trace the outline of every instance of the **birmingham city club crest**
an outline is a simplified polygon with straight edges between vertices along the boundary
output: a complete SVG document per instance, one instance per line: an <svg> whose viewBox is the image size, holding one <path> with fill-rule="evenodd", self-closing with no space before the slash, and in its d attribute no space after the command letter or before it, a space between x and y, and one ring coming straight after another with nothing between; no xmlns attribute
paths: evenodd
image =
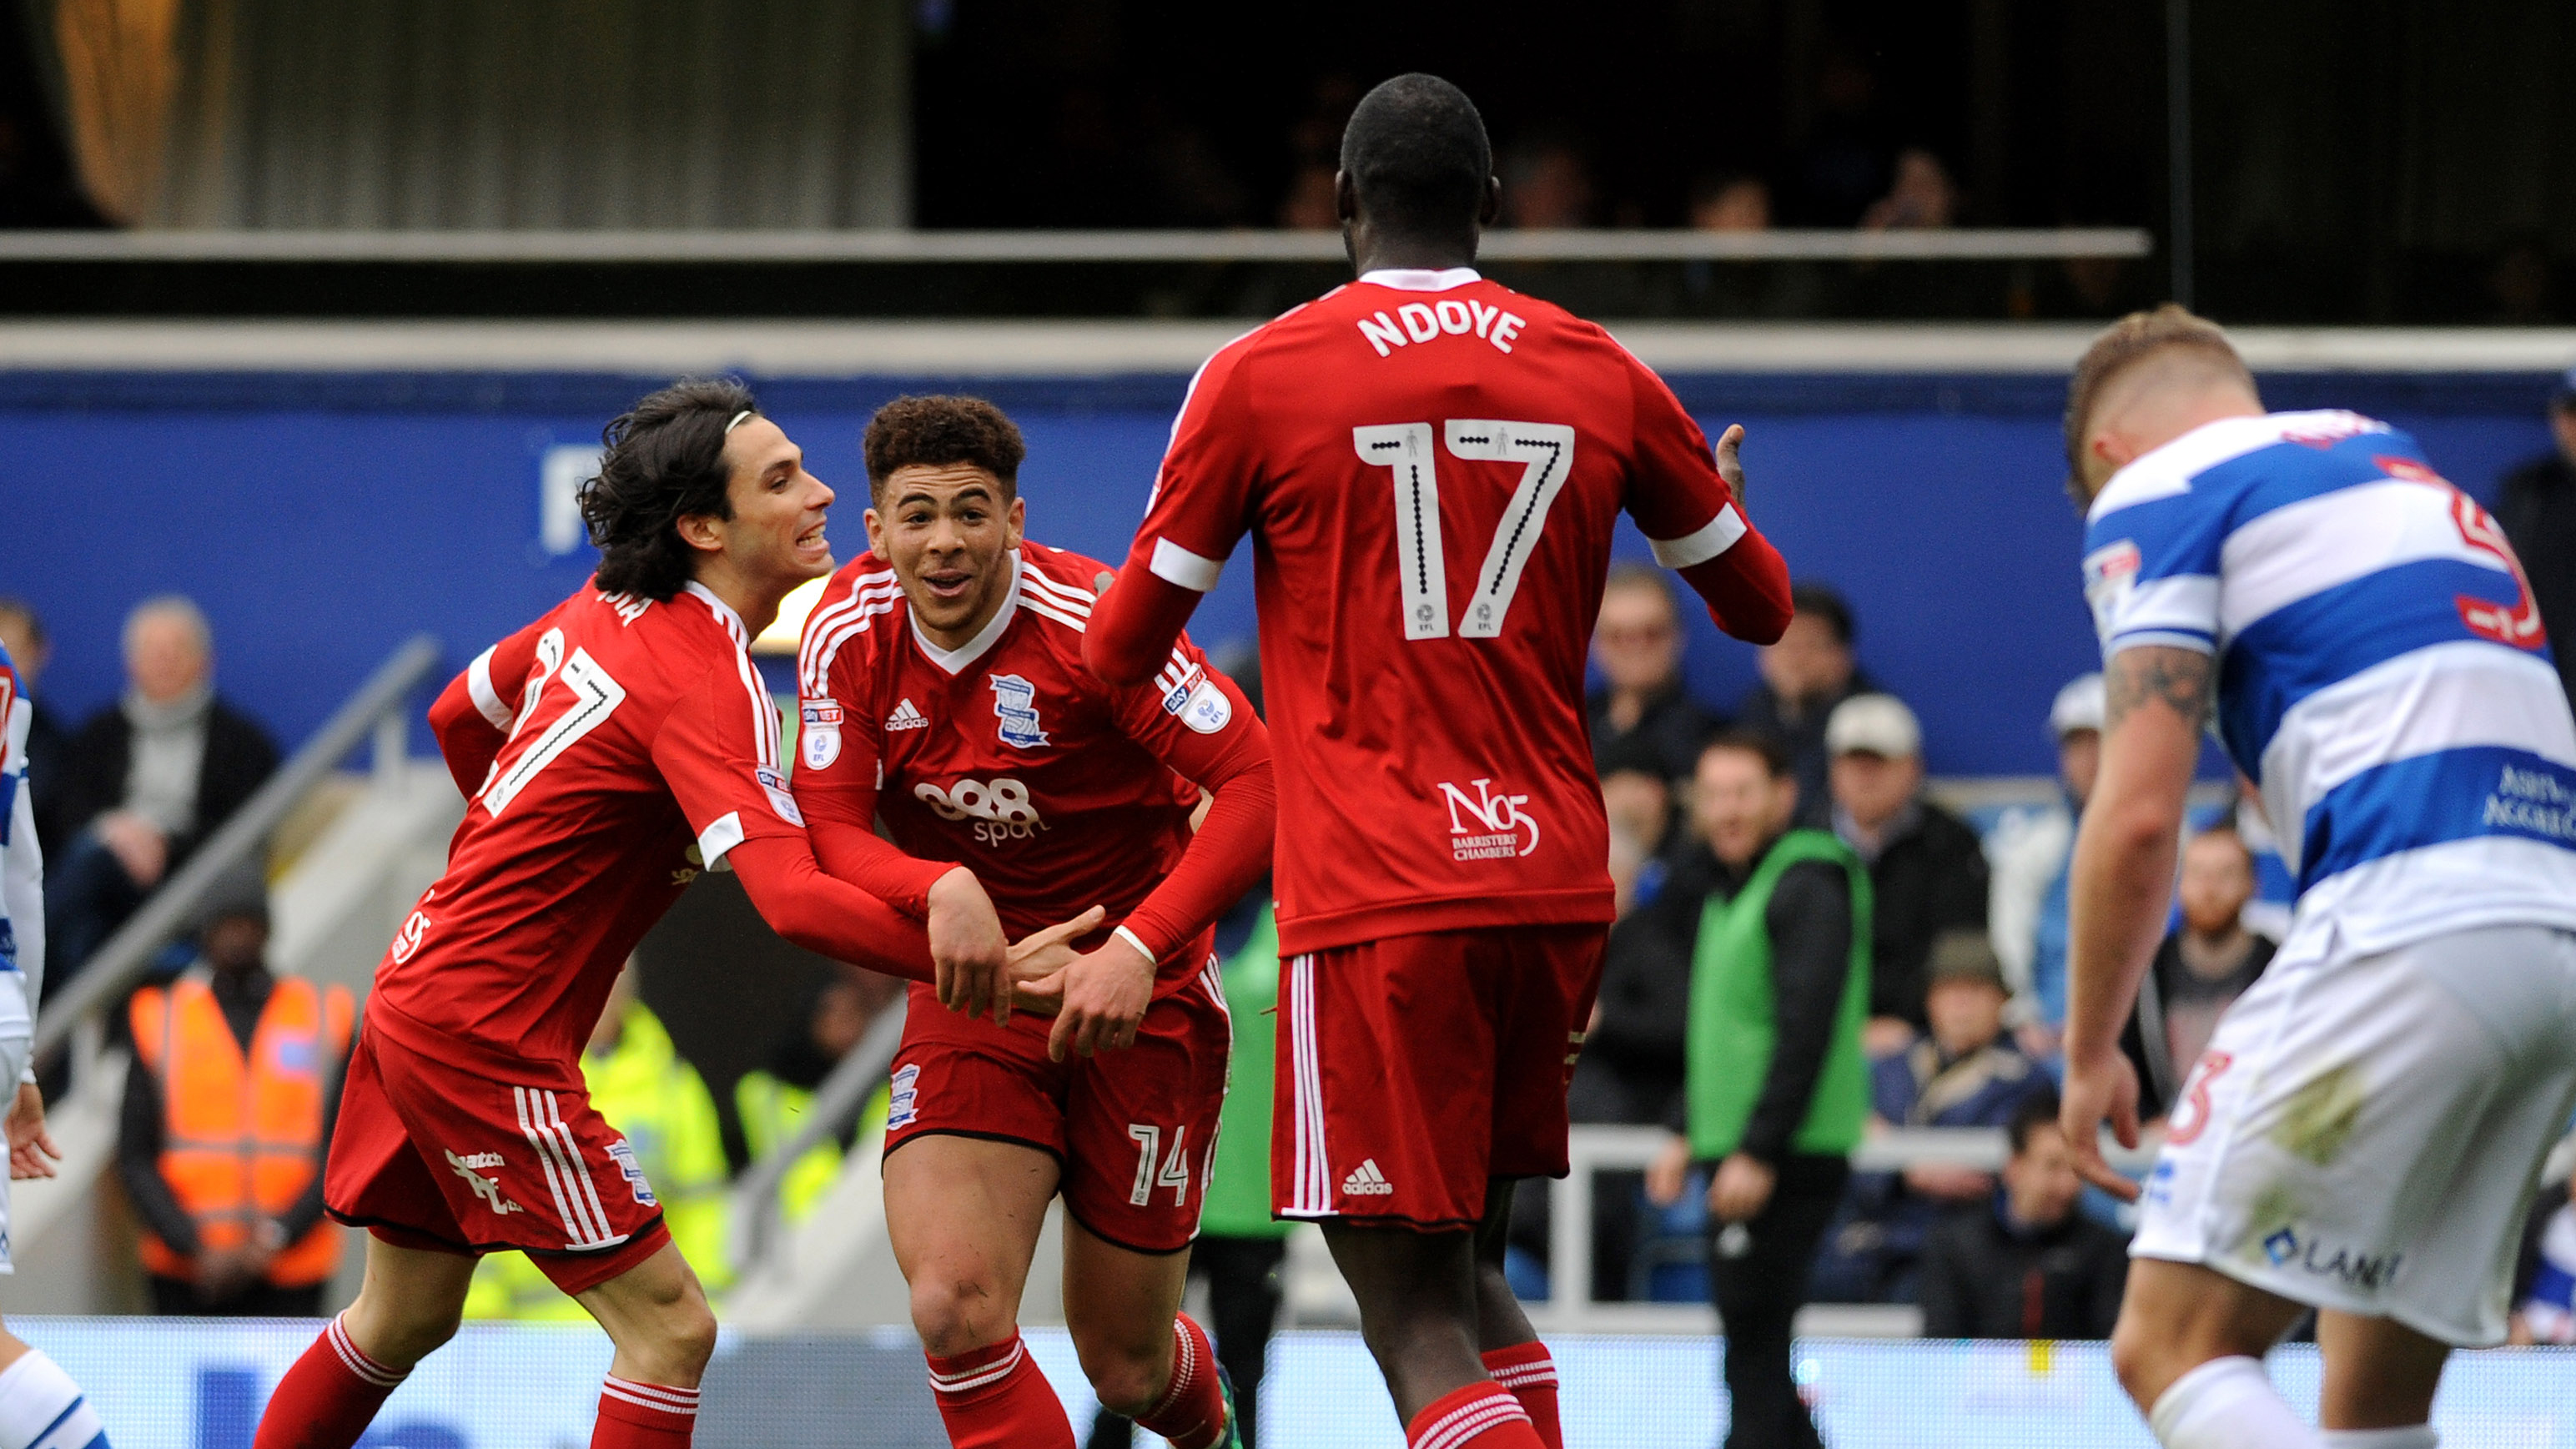
<svg viewBox="0 0 2576 1449"><path fill-rule="evenodd" d="M1034 685L1021 676L1004 674L992 676L988 681L996 697L994 708L999 722L999 737L1003 743L1021 749L1043 748L1049 743L1036 706Z"/></svg>

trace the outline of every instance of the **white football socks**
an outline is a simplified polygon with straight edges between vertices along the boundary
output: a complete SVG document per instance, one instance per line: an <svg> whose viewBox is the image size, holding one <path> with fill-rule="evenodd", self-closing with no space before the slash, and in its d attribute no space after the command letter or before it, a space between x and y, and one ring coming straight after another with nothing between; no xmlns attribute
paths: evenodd
<svg viewBox="0 0 2576 1449"><path fill-rule="evenodd" d="M2438 1436L2429 1424L2369 1430L2329 1430L2321 1432L2321 1440L2326 1449L2438 1449Z"/></svg>
<svg viewBox="0 0 2576 1449"><path fill-rule="evenodd" d="M88 1405L79 1386L44 1353L32 1349L0 1373L0 1449L108 1449L108 1441L93 1409Z"/></svg>
<svg viewBox="0 0 2576 1449"><path fill-rule="evenodd" d="M2205 1362L2176 1380L2155 1402L2148 1416L2150 1429L2166 1449L2326 1449L2316 1430L2297 1416L2275 1390L2258 1359L2231 1355Z"/></svg>

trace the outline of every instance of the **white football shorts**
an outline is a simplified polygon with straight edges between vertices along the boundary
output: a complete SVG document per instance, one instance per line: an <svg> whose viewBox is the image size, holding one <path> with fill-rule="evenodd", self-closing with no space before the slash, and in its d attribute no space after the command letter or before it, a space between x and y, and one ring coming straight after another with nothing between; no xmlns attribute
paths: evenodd
<svg viewBox="0 0 2576 1449"><path fill-rule="evenodd" d="M2200 1264L2255 1287L2318 1308L2387 1318L2454 1346L2490 1345L2504 1339L2511 1276L2542 1161L2576 1109L2576 933L2519 924L2455 932L2372 955L2336 960L2331 932L2323 953L2278 961L2225 1015L2170 1113L2171 1133L2146 1183L2132 1256Z"/></svg>

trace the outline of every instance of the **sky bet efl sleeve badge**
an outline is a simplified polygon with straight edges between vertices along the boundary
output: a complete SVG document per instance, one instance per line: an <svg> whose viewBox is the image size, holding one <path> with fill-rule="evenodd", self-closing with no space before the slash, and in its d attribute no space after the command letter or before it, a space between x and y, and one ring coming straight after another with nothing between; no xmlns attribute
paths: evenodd
<svg viewBox="0 0 2576 1449"><path fill-rule="evenodd" d="M800 710L801 758L807 768L817 770L827 768L838 756L841 749L840 728L844 711L835 703L825 701L804 704Z"/></svg>

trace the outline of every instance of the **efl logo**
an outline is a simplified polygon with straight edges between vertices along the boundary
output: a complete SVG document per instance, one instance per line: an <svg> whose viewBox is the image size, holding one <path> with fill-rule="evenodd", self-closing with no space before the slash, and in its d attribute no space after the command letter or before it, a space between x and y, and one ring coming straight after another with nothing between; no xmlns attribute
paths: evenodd
<svg viewBox="0 0 2576 1449"><path fill-rule="evenodd" d="M800 711L802 758L807 768L819 770L827 767L838 757L841 747L840 731L844 712L835 702L804 703Z"/></svg>
<svg viewBox="0 0 2576 1449"><path fill-rule="evenodd" d="M1439 782L1448 809L1454 859L1461 861L1523 857L1535 852L1542 834L1537 820L1523 809L1530 796L1493 793L1490 778L1470 781L1476 793L1473 798L1450 782ZM1522 827L1527 829L1526 843L1521 836Z"/></svg>

